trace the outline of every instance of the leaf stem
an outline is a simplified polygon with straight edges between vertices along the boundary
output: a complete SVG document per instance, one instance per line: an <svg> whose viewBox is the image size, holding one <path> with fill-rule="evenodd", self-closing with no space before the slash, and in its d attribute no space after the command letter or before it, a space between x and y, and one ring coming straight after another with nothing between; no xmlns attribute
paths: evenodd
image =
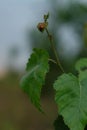
<svg viewBox="0 0 87 130"><path fill-rule="evenodd" d="M59 57L57 53L56 49L53 42L53 38L51 34L49 32L47 28L45 28L47 34L52 47L54 54L55 55L57 64L60 68L63 73L64 73L64 70L60 62Z"/></svg>
<svg viewBox="0 0 87 130"><path fill-rule="evenodd" d="M55 64L57 64L57 62L55 60L51 59L48 60L52 62Z"/></svg>

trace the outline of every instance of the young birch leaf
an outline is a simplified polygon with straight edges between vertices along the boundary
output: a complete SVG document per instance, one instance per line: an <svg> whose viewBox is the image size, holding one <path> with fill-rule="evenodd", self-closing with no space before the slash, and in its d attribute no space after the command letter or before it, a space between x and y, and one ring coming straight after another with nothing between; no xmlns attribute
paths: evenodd
<svg viewBox="0 0 87 130"><path fill-rule="evenodd" d="M49 71L49 66L48 62L49 56L47 52L47 51L40 49L35 49L32 51L34 51L31 55L30 59L28 61L26 69L27 72L23 77L21 81L21 88L25 91L23 92L27 93L31 101L39 111L43 112L41 106L40 102L41 90L43 83L44 85L46 73Z"/></svg>
<svg viewBox="0 0 87 130"><path fill-rule="evenodd" d="M54 84L54 88L56 91L56 93L55 100L58 106L58 109L59 115L62 115L64 119L65 124L71 129L69 130L84 130L85 127L87 123L87 70L85 71L81 71L81 73L80 73L78 78L72 74L64 74L57 79L59 80L56 80Z"/></svg>
<svg viewBox="0 0 87 130"><path fill-rule="evenodd" d="M84 58L80 59L78 62L77 60L76 67L75 65L76 70L81 71L87 70L87 58Z"/></svg>

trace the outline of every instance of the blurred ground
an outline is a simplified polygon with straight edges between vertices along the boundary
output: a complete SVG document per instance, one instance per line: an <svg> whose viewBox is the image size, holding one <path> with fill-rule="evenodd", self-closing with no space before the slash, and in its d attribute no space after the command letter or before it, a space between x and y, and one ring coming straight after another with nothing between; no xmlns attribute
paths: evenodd
<svg viewBox="0 0 87 130"><path fill-rule="evenodd" d="M35 107L31 104L26 94L24 94L21 90L19 86L20 78L17 77L19 76L10 76L12 75L8 76L4 79L0 81L0 130L53 130L53 121L56 119L57 115L57 109L52 97L51 96L47 96L43 97L42 102L43 107L46 113L46 115L44 115L37 111Z"/></svg>

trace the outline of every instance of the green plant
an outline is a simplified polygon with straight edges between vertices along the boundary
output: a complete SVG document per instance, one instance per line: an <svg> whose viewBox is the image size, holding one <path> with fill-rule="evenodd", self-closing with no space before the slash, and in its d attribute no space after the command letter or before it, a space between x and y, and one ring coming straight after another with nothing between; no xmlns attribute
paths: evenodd
<svg viewBox="0 0 87 130"><path fill-rule="evenodd" d="M55 45L53 42L53 38L51 34L49 32L47 26L48 28L48 23L49 13L46 15L44 15L44 22L38 24L37 28L38 26L39 31L44 32L45 30L47 34L56 60L50 59L49 55L47 51L42 49L36 49L38 48L33 49L33 54L32 52L31 56L28 61L26 68L26 73L23 77L21 81L21 87L23 90L23 91L27 93L31 101L35 106L37 109L43 113L45 113L44 112L40 103L41 91L42 87L45 82L46 73L49 72L49 61L51 61L56 65L59 67L62 72L62 76L61 74L54 82L53 87L55 91L55 101L58 106L58 121L57 119L55 124L54 122L55 128L56 130L61 128L57 125L60 117L63 117L64 123L65 124L60 126L62 127L63 125L63 130L67 129L74 130L84 130L87 123L87 58L83 58L76 62L75 68L78 72L78 74L76 77L74 74L70 73L65 73L63 68L61 64L56 50Z"/></svg>

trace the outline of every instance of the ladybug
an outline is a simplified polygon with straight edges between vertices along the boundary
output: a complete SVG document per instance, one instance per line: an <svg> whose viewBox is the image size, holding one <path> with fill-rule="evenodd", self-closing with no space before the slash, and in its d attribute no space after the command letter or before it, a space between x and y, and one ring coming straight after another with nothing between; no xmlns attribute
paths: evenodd
<svg viewBox="0 0 87 130"><path fill-rule="evenodd" d="M47 24L43 22L44 23L39 23L37 26L38 30L41 32L43 32L47 26Z"/></svg>

